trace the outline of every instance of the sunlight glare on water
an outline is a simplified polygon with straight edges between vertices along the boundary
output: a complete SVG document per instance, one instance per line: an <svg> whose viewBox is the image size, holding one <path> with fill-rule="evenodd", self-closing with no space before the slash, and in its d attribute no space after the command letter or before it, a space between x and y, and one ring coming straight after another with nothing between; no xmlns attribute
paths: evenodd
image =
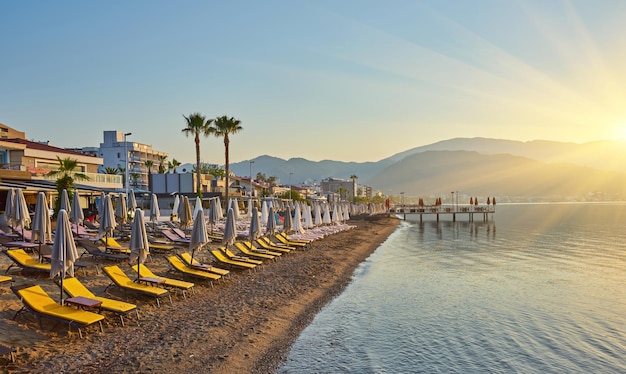
<svg viewBox="0 0 626 374"><path fill-rule="evenodd" d="M443 221L403 222L396 231L354 274L353 281L341 295L324 308L296 342L280 373L304 373L350 372L354 373L443 372L559 373L566 372L626 372L626 310L625 233L626 205L604 204L545 204L541 205L498 205L495 217L486 222L481 221L468 222L467 217L458 217L456 222Z"/></svg>

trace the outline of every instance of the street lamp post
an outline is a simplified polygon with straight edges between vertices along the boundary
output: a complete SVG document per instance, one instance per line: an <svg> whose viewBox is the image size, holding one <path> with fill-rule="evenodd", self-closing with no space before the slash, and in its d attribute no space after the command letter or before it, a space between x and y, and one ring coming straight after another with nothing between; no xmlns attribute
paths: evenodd
<svg viewBox="0 0 626 374"><path fill-rule="evenodd" d="M289 195L291 200L293 200L292 190L291 177L293 174L293 172L290 172L289 175L289 179L290 191L290 195Z"/></svg>
<svg viewBox="0 0 626 374"><path fill-rule="evenodd" d="M404 208L404 192L400 192L401 198L401 205L402 211L404 214L405 209Z"/></svg>
<svg viewBox="0 0 626 374"><path fill-rule="evenodd" d="M128 133L124 133L124 144L125 164L125 193L127 197L129 193L129 169L128 171L129 165L128 159L127 140L127 136L129 136L133 134L129 132Z"/></svg>
<svg viewBox="0 0 626 374"><path fill-rule="evenodd" d="M252 164L256 162L252 160L252 161L249 162L250 166L250 197L254 196L253 195L253 188L252 165Z"/></svg>

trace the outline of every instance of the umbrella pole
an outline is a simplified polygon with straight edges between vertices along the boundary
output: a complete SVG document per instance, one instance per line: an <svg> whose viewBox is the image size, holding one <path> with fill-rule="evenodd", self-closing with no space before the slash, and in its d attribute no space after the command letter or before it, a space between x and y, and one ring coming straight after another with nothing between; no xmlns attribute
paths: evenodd
<svg viewBox="0 0 626 374"><path fill-rule="evenodd" d="M137 275L137 282L139 281L140 275L140 269L141 261L140 263L139 259L138 257Z"/></svg>

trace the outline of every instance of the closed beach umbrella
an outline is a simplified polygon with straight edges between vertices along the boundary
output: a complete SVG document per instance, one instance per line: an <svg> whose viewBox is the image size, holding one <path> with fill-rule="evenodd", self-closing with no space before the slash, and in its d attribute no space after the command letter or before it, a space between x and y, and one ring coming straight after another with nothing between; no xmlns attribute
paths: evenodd
<svg viewBox="0 0 626 374"><path fill-rule="evenodd" d="M15 191L14 204L12 214L13 218L13 222L17 225L21 226L22 230L22 240L24 240L24 230L25 226L29 225L31 221L30 216L28 209L22 190L18 188Z"/></svg>
<svg viewBox="0 0 626 374"><path fill-rule="evenodd" d="M70 213L70 219L76 226L81 225L84 219L84 214L82 208L80 204L80 196L77 190L74 190L74 192L72 202L72 206L73 208Z"/></svg>
<svg viewBox="0 0 626 374"><path fill-rule="evenodd" d="M179 222L182 227L188 227L190 224L192 220L192 214L189 200L190 199L186 196L185 195L180 206L179 211Z"/></svg>
<svg viewBox="0 0 626 374"><path fill-rule="evenodd" d="M115 216L120 224L123 224L127 222L128 210L127 211L126 196L123 194L119 194L117 198L117 204L115 210Z"/></svg>
<svg viewBox="0 0 626 374"><path fill-rule="evenodd" d="M140 209L137 209L134 216L131 231L131 236L129 246L131 252L129 260L131 264L137 261L137 280L140 276L140 265L144 263L150 253L149 248L149 244L144 221L143 215Z"/></svg>
<svg viewBox="0 0 626 374"><path fill-rule="evenodd" d="M247 209L247 213L245 214L249 217L252 217L252 213L253 201L250 197L250 199L248 199Z"/></svg>
<svg viewBox="0 0 626 374"><path fill-rule="evenodd" d="M234 198L230 200L230 205L229 207L233 209L233 213L234 215L235 221L238 221L241 217L238 205L238 203L237 199Z"/></svg>
<svg viewBox="0 0 626 374"><path fill-rule="evenodd" d="M268 219L266 227L266 234L270 235L274 235L276 227L276 223L274 215L274 209L271 205L268 209Z"/></svg>
<svg viewBox="0 0 626 374"><path fill-rule="evenodd" d="M260 225L258 211L256 207L255 206L252 210L251 220L249 230L249 241L252 242L260 236Z"/></svg>
<svg viewBox="0 0 626 374"><path fill-rule="evenodd" d="M323 224L329 224L332 222L330 212L330 205L329 203L325 203L324 206L323 218L322 220Z"/></svg>
<svg viewBox="0 0 626 374"><path fill-rule="evenodd" d="M266 224L268 219L268 204L267 200L263 200L261 210L260 223L262 224Z"/></svg>
<svg viewBox="0 0 626 374"><path fill-rule="evenodd" d="M313 207L313 215L314 225L316 226L320 226L322 223L322 219L321 208L320 203L318 203L316 202Z"/></svg>
<svg viewBox="0 0 626 374"><path fill-rule="evenodd" d="M175 196L172 208L172 213L178 215L178 211L180 206L180 199L179 195L175 195Z"/></svg>
<svg viewBox="0 0 626 374"><path fill-rule="evenodd" d="M291 210L289 206L287 206L283 225L283 232L287 232L286 233L291 231L293 226L293 219L291 215Z"/></svg>
<svg viewBox="0 0 626 374"><path fill-rule="evenodd" d="M66 272L70 277L74 277L74 263L79 257L70 227L69 217L65 210L60 210L57 219L56 229L51 256L51 266L50 277L53 278L59 274L61 281L60 303L63 304L63 282Z"/></svg>
<svg viewBox="0 0 626 374"><path fill-rule="evenodd" d="M343 221L348 221L350 218L350 209L349 205L345 205L343 211Z"/></svg>
<svg viewBox="0 0 626 374"><path fill-rule="evenodd" d="M195 202L195 204L193 213L192 217L196 217L197 212L203 210L202 203L202 201L199 196L197 196Z"/></svg>
<svg viewBox="0 0 626 374"><path fill-rule="evenodd" d="M105 237L107 240L109 235L112 235L117 225L111 200L111 197L108 193L104 198L102 205L102 210L98 235L99 238Z"/></svg>
<svg viewBox="0 0 626 374"><path fill-rule="evenodd" d="M10 227L12 228L14 224L13 219L13 214L15 199L15 191L12 187L7 192L7 196L5 204L5 218Z"/></svg>
<svg viewBox="0 0 626 374"><path fill-rule="evenodd" d="M304 229L302 225L301 216L301 207L299 203L295 203L295 209L293 223L292 227L293 231L299 233L303 233Z"/></svg>
<svg viewBox="0 0 626 374"><path fill-rule="evenodd" d="M236 236L236 232L235 228L236 222L233 209L229 208L228 210L225 227L224 228L224 232L222 240L222 244L227 245L225 246L231 245L235 242Z"/></svg>
<svg viewBox="0 0 626 374"><path fill-rule="evenodd" d="M44 192L39 192L37 198L32 226L32 241L39 244L39 255L41 261L41 244L44 243L51 242L52 240L51 220L50 219L48 203Z"/></svg>
<svg viewBox="0 0 626 374"><path fill-rule="evenodd" d="M221 203L221 200L218 196L216 199L217 217L221 219L222 217L223 219L224 215Z"/></svg>
<svg viewBox="0 0 626 374"><path fill-rule="evenodd" d="M193 263L193 260L196 249L200 250L203 245L209 242L209 238L206 229L204 214L202 210L199 210L195 215L191 234L189 247L192 251L192 259L191 263Z"/></svg>
<svg viewBox="0 0 626 374"><path fill-rule="evenodd" d="M153 224L153 230L155 230L156 223L158 220L160 216L160 212L158 204L158 200L156 194L152 194L151 196L150 215L150 220Z"/></svg>
<svg viewBox="0 0 626 374"><path fill-rule="evenodd" d="M106 193L102 192L100 193L100 197L96 199L96 209L100 217L102 216L103 208L105 200L105 194Z"/></svg>
<svg viewBox="0 0 626 374"><path fill-rule="evenodd" d="M305 204L303 205L304 209L304 212L303 217L304 223L303 225L305 229L309 229L313 227L312 210L311 206L307 205L309 204Z"/></svg>
<svg viewBox="0 0 626 374"><path fill-rule="evenodd" d="M209 215L208 219L211 226L211 235L213 232L213 228L214 224L218 222L219 217L218 214L220 209L218 206L218 199L211 199L210 204Z"/></svg>
<svg viewBox="0 0 626 374"><path fill-rule="evenodd" d="M71 208L68 193L66 189L63 189L61 195L59 196L60 200L60 209L62 209L66 211L68 215L68 217L71 213Z"/></svg>
<svg viewBox="0 0 626 374"><path fill-rule="evenodd" d="M128 206L128 210L132 212L135 212L137 205L136 197L134 192L131 188L129 191L129 192L127 204Z"/></svg>

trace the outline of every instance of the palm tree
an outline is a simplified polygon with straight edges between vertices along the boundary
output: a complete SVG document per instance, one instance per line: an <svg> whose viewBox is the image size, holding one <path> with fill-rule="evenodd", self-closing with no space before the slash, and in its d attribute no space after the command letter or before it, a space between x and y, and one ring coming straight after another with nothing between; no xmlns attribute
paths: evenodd
<svg viewBox="0 0 626 374"><path fill-rule="evenodd" d="M104 172L104 174L115 175L119 174L118 173L118 169L113 167L105 167Z"/></svg>
<svg viewBox="0 0 626 374"><path fill-rule="evenodd" d="M89 180L89 177L83 173L75 171L78 166L78 161L69 157L62 159L58 156L57 157L59 164L58 169L50 171L47 175L50 176L59 176L56 181L57 199L55 203L54 214L56 216L60 208L60 197L64 189L67 190L70 200L71 200L73 191L75 188L75 181L84 181Z"/></svg>
<svg viewBox="0 0 626 374"><path fill-rule="evenodd" d="M175 175L176 171L176 168L182 164L177 160L173 158L171 162L168 162L168 172L174 173Z"/></svg>
<svg viewBox="0 0 626 374"><path fill-rule="evenodd" d="M228 204L229 198L229 135L234 134L244 129L240 126L241 121L231 117L229 118L225 115L215 119L209 129L209 133L217 137L224 137L225 155L225 180L226 184L225 197L225 203Z"/></svg>
<svg viewBox="0 0 626 374"><path fill-rule="evenodd" d="M352 178L353 183L352 188L353 202L356 202L357 189L356 188L356 181L358 178L358 176L354 174L353 173L350 177L351 180Z"/></svg>
<svg viewBox="0 0 626 374"><path fill-rule="evenodd" d="M146 160L144 163L148 170L148 190L151 191L152 191L151 186L151 173L152 169L154 166L154 161L152 160Z"/></svg>
<svg viewBox="0 0 626 374"><path fill-rule="evenodd" d="M200 135L207 137L209 134L209 128L213 120L211 119L206 120L206 117L198 113L194 113L188 116L183 116L187 123L187 127L182 129L182 132L187 136L192 135L194 136L196 156L196 192L198 196L202 197L200 174L201 176L200 157Z"/></svg>
<svg viewBox="0 0 626 374"><path fill-rule="evenodd" d="M158 168L158 173L160 174L164 174L166 170L166 164L167 156L163 155L159 155L158 158L158 163L159 161Z"/></svg>

